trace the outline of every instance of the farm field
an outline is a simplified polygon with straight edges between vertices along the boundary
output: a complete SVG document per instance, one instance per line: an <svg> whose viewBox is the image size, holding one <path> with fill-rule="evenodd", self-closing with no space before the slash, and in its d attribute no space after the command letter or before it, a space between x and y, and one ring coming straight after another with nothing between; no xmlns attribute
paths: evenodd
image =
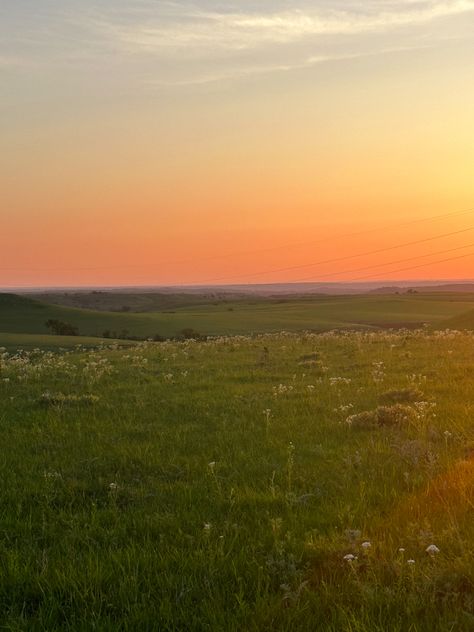
<svg viewBox="0 0 474 632"><path fill-rule="evenodd" d="M44 303L33 299L9 294L0 294L0 332L38 334L43 335L48 333L44 323L49 319L56 319L70 323L78 328L80 335L103 337L104 333L113 338L131 336L145 339L157 335L167 338L179 335L183 329L191 329L203 335L227 335L276 332L283 330L292 331L324 331L336 328L370 329L380 327L418 327L424 324L442 326L444 320L458 317L474 308L474 294L434 293L415 295L320 296L278 299L236 299L217 304L187 305L159 312L125 313L72 308Z"/></svg>
<svg viewBox="0 0 474 632"><path fill-rule="evenodd" d="M406 331L305 334L284 333L254 337L223 337L204 342L141 343L131 348L2 354L0 376L2 457L0 614L2 630L211 630L363 632L472 630L474 626L474 529L472 501L474 490L474 337L471 333Z"/></svg>

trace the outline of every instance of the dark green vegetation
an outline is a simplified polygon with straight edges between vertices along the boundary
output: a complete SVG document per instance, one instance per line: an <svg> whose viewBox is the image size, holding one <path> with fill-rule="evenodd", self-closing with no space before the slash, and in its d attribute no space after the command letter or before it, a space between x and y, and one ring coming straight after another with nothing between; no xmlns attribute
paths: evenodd
<svg viewBox="0 0 474 632"><path fill-rule="evenodd" d="M101 311L48 304L31 298L0 293L0 332L38 334L50 333L44 324L48 321L60 321L79 331L80 335L116 338L149 338L157 335L167 338L181 335L182 330L191 329L205 335L227 335L285 331L325 331L335 328L369 329L395 327L415 327L426 324L443 327L445 319L456 318L474 307L474 294L434 293L424 294L345 296L304 296L271 298L255 297L232 297L222 298L188 295L153 295L129 294L130 302L145 302L154 309L161 305L160 311L143 311L139 313L124 311ZM114 295L111 300L106 293L90 294L96 302L103 299L104 305L113 300L115 306L122 302L123 295Z"/></svg>
<svg viewBox="0 0 474 632"><path fill-rule="evenodd" d="M0 494L0 628L17 631L63 630L258 631L359 632L472 630L474 626L474 522L471 515L474 490L474 337L470 334L435 334L402 332L272 336L143 344L127 349L2 356L0 372L1 489Z"/></svg>
<svg viewBox="0 0 474 632"><path fill-rule="evenodd" d="M28 295L31 297L45 303L71 307L102 311L119 312L159 312L184 307L225 304L241 300L248 300L248 296L236 293L213 292L203 293L148 292L132 291L127 292L109 291L83 291L81 292L45 292ZM264 300L257 297L254 300Z"/></svg>

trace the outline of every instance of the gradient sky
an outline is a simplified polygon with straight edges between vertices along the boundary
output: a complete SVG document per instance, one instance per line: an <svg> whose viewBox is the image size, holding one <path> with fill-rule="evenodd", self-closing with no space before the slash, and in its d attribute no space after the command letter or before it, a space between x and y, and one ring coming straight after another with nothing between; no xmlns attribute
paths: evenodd
<svg viewBox="0 0 474 632"><path fill-rule="evenodd" d="M102 0L1 0L0 11L0 286L111 285L288 281L297 279L334 281L361 278L474 278L474 212L434 218L474 207L474 0L347 0L220 2L205 0L189 2ZM357 254L361 257L311 266L315 262ZM433 218L423 222L403 224L419 218ZM410 243L433 236L438 238L417 244Z"/></svg>

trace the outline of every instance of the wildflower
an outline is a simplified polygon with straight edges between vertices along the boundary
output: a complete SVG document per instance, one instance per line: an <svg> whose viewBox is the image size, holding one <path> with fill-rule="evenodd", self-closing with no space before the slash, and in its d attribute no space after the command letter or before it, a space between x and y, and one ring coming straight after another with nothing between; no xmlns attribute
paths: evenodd
<svg viewBox="0 0 474 632"><path fill-rule="evenodd" d="M346 554L343 559L348 562L350 563L358 558L355 555L351 554Z"/></svg>
<svg viewBox="0 0 474 632"><path fill-rule="evenodd" d="M362 548L366 550L370 549L371 547L372 546L370 541L364 541L361 545Z"/></svg>
<svg viewBox="0 0 474 632"><path fill-rule="evenodd" d="M407 564L411 566L413 566L415 564L415 560L413 559L409 559L408 561L407 559Z"/></svg>
<svg viewBox="0 0 474 632"><path fill-rule="evenodd" d="M211 471L214 471L216 464L216 462L214 461L212 461L208 463L208 466Z"/></svg>
<svg viewBox="0 0 474 632"><path fill-rule="evenodd" d="M204 531L208 532L210 531L212 526L211 523L204 523L203 530L204 528Z"/></svg>
<svg viewBox="0 0 474 632"><path fill-rule="evenodd" d="M398 549L399 553L403 553L402 554L405 552L405 548L401 547Z"/></svg>
<svg viewBox="0 0 474 632"><path fill-rule="evenodd" d="M109 485L109 489L113 491L117 490L118 486L117 483L113 482L112 481Z"/></svg>
<svg viewBox="0 0 474 632"><path fill-rule="evenodd" d="M440 550L436 545L432 544L428 546L425 551L430 555L433 556L439 553L440 551Z"/></svg>

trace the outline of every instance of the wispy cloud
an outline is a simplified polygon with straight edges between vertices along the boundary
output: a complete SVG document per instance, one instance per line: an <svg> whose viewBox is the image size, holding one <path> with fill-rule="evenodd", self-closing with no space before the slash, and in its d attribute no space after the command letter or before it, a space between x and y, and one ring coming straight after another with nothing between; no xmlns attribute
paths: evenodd
<svg viewBox="0 0 474 632"><path fill-rule="evenodd" d="M394 51L410 50L432 45L446 37L466 36L469 21L474 15L474 0L299 0L291 10L286 0L273 0L267 3L240 0L231 5L211 0L116 0L112 3L93 0L73 0L67 4L57 0L49 0L33 21L26 8L0 12L0 40L0 70L23 66L57 69L86 67L89 72L113 74L120 68L130 81L163 86L196 85L314 66L323 62L380 54L387 50ZM260 8L270 3L273 9L266 11Z"/></svg>
<svg viewBox="0 0 474 632"><path fill-rule="evenodd" d="M226 51L241 51L261 48L270 44L291 44L320 36L353 35L386 31L397 27L423 24L440 18L458 15L474 11L474 0L417 1L406 0L401 2L369 2L353 5L346 9L304 9L300 8L272 13L228 13L191 10L159 16L148 15L146 20L136 23L109 23L105 26L108 36L114 37L119 44L129 52L159 53L169 49L193 55L197 52L202 54ZM142 19L147 15L141 12Z"/></svg>
<svg viewBox="0 0 474 632"><path fill-rule="evenodd" d="M374 56L414 51L415 50L425 50L431 47L427 45L418 45L420 46L406 47L383 48L376 51L336 55L329 55L311 56L301 61L285 64L270 64L258 66L236 67L230 68L226 71L204 73L182 79L172 80L167 80L153 79L145 81L145 84L152 87L177 87L196 86L209 84L236 79L275 73L282 73L300 69L310 68L319 64L331 62L344 61Z"/></svg>

